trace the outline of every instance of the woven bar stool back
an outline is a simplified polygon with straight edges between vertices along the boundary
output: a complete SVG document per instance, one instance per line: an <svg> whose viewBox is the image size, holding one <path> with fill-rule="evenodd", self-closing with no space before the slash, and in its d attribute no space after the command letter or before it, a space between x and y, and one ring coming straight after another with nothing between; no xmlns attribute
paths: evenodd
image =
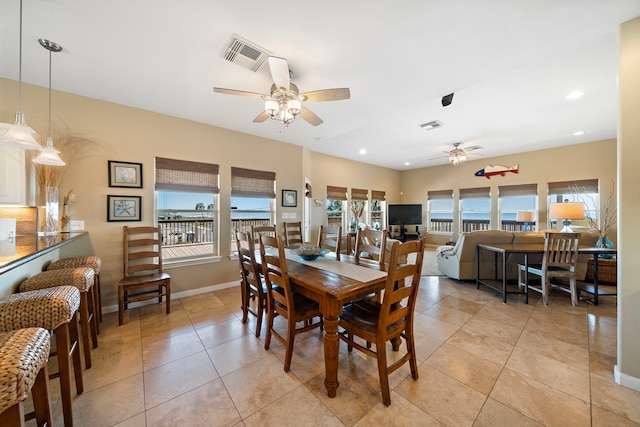
<svg viewBox="0 0 640 427"><path fill-rule="evenodd" d="M94 269L87 267L76 268L56 269L42 272L31 277L22 282L19 287L20 292L44 289L59 286L72 286L77 288L80 292L80 304L79 308L80 330L82 337L82 344L84 353L85 365L87 369L91 368L92 363L91 358L91 343L89 337L90 334L94 349L98 347L97 328L96 311L94 305L94 293L96 289L94 279Z"/></svg>
<svg viewBox="0 0 640 427"><path fill-rule="evenodd" d="M64 258L54 262L47 267L48 270L71 268L88 267L93 269L95 274L94 278L95 286L94 295L95 299L94 306L98 314L98 321L102 323L102 315L101 292L100 282L101 258L97 256L80 256L74 257ZM97 326L97 331L99 334L99 323Z"/></svg>
<svg viewBox="0 0 640 427"><path fill-rule="evenodd" d="M59 372L49 375L50 379L55 378L60 378L61 396L65 427L73 427L71 388L71 365L73 360L73 366L77 394L81 394L83 390L83 383L81 361L78 345L78 318L77 314L80 302L80 292L76 287L66 286L57 287L14 294L0 299L0 332L6 332L24 328L39 327L55 333Z"/></svg>
<svg viewBox="0 0 640 427"><path fill-rule="evenodd" d="M49 397L49 383L47 363L50 349L50 339L49 332L42 328L29 328L0 333L0 426L25 426L25 421L35 418L38 426L45 425L52 426L52 415ZM33 398L34 412L25 414L24 403L30 392Z"/></svg>

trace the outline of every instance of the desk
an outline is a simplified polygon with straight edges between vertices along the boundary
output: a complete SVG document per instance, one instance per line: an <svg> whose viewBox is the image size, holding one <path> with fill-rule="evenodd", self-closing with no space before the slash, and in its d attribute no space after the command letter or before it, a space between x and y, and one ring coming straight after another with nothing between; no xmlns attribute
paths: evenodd
<svg viewBox="0 0 640 427"><path fill-rule="evenodd" d="M374 292L384 289L387 273L382 271L360 266L347 262L336 261L334 257L328 256L321 257L314 261L304 261L290 251L285 249L289 277L293 290L319 303L321 312L323 316L324 330L325 387L330 398L335 397L339 383L337 375L339 346L338 327L338 318L342 312L343 305L349 302L360 299ZM260 264L260 256L255 260Z"/></svg>
<svg viewBox="0 0 640 427"><path fill-rule="evenodd" d="M524 254L525 266L526 270L528 266L528 256L531 254L544 254L544 244L520 244L516 245L510 244L479 244L477 247L477 275L476 279L477 289L482 284L500 292L503 294L503 303L506 303L506 298L508 293L524 294L525 303L528 303L528 275L525 275L525 284L523 292L507 292L506 265L506 259L509 254ZM581 246L578 250L579 254L589 254L593 256L594 262L594 277L592 285L577 280L578 296L580 296L580 292L585 292L593 295L593 298L584 298L585 301L598 305L598 296L617 296L616 292L600 289L598 287L598 254L616 254L618 250L612 249ZM480 278L480 254L481 250L485 250L496 253L494 259L495 265L494 270L495 274L493 279L484 279ZM498 280L498 254L502 254L502 281Z"/></svg>

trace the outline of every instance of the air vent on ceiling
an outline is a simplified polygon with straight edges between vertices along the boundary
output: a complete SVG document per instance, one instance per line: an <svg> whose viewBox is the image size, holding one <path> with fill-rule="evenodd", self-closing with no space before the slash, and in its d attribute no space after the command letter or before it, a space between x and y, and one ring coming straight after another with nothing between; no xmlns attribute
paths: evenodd
<svg viewBox="0 0 640 427"><path fill-rule="evenodd" d="M425 123L419 125L420 127L426 130L430 130L441 127L445 124L437 120L434 121L433 121Z"/></svg>
<svg viewBox="0 0 640 427"><path fill-rule="evenodd" d="M235 34L233 34L224 53L225 60L242 66L255 72L259 70L262 65L272 53L254 43L250 42Z"/></svg>

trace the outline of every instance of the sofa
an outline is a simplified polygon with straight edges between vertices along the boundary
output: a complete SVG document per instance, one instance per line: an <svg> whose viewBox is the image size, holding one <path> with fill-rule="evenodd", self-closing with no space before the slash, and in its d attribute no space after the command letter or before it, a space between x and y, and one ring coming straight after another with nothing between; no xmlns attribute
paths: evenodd
<svg viewBox="0 0 640 427"><path fill-rule="evenodd" d="M439 270L448 277L459 280L475 280L477 272L477 244L513 244L544 243L544 232L514 232L499 230L482 230L480 231L466 232L461 234L454 246L441 246L436 249L436 257ZM480 272L482 277L492 277L494 273L494 259L495 254L488 251L481 251ZM517 279L517 265L524 263L524 254L512 254L507 257L507 279ZM589 255L579 255L576 267L577 280L583 280L586 275L588 261L592 257ZM581 232L580 245L594 246L598 238L598 232L594 230L586 230ZM541 263L541 255L532 255L528 257L530 263Z"/></svg>

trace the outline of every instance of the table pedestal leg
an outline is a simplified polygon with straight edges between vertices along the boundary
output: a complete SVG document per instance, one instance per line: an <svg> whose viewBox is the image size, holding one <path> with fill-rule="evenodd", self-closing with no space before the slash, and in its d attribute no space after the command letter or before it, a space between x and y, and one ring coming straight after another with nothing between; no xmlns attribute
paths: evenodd
<svg viewBox="0 0 640 427"><path fill-rule="evenodd" d="M338 317L336 316L329 317L325 315L324 320L324 331L325 329L324 344L325 374L324 384L327 390L328 397L332 398L336 397L336 393L339 383L337 376L339 347L338 326Z"/></svg>

